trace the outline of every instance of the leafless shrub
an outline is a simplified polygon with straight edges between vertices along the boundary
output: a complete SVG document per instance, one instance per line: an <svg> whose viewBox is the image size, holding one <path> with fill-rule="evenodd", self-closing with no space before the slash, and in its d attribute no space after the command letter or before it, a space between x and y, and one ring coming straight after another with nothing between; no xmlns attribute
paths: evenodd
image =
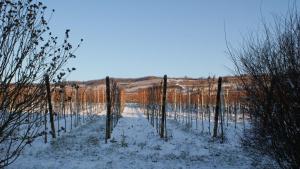
<svg viewBox="0 0 300 169"><path fill-rule="evenodd" d="M236 71L240 78L243 82L243 86L247 93L247 100L251 112L254 116L252 123L252 128L245 134L245 143L265 154L266 153L274 157L282 168L300 168L300 18L296 10L292 10L288 16L283 18L277 18L273 28L264 24L264 33L256 37L252 37L245 41L244 46L239 50L228 49L230 54L236 67Z"/></svg>
<svg viewBox="0 0 300 169"><path fill-rule="evenodd" d="M61 43L58 42L58 38L52 35L47 24L51 17L45 17L46 6L40 2L29 0L11 1L13 0L0 0L0 168L11 164L18 156L25 145L29 144L37 137L41 134L39 128L43 124L39 123L42 119L42 113L39 113L41 105L45 99L45 86L44 75L48 74L50 78L54 82L59 82L67 72L71 72L74 68L63 70L62 68L69 58L73 58L76 56L72 53L78 48L73 48L71 44L68 42L70 29L65 31L65 40Z"/></svg>

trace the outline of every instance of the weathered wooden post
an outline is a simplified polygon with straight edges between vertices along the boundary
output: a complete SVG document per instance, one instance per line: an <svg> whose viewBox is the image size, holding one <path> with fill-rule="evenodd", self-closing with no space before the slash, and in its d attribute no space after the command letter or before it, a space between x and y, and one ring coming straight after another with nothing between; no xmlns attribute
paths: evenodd
<svg viewBox="0 0 300 169"><path fill-rule="evenodd" d="M165 128L166 124L165 126L166 120L166 99L167 83L167 75L164 75L163 87L163 91L162 106L162 111L161 109L162 114L161 129L160 135L162 139L163 137L164 139L164 131L166 130Z"/></svg>
<svg viewBox="0 0 300 169"><path fill-rule="evenodd" d="M143 111L145 114L146 110L145 112L146 108L146 92L144 88L143 93Z"/></svg>
<svg viewBox="0 0 300 169"><path fill-rule="evenodd" d="M204 130L204 116L203 103L204 105L203 100L203 87L201 90L201 105L202 119L202 133Z"/></svg>
<svg viewBox="0 0 300 169"><path fill-rule="evenodd" d="M218 118L220 109L220 105L221 97L220 99L222 81L222 77L219 77L218 83L217 98L216 103L216 107L214 121L214 126L213 137L217 137L218 122Z"/></svg>
<svg viewBox="0 0 300 169"><path fill-rule="evenodd" d="M245 108L243 104L241 107L243 121L243 128L245 132Z"/></svg>
<svg viewBox="0 0 300 169"><path fill-rule="evenodd" d="M179 123L182 118L183 118L182 111L182 89L180 89L179 98L179 117L178 115L179 119Z"/></svg>
<svg viewBox="0 0 300 169"><path fill-rule="evenodd" d="M210 109L211 95L211 80L209 76L208 79L208 84L209 82L208 86L209 84L208 91L208 99L207 106L207 110L209 117L208 116L209 120L209 127L208 125L209 130L209 134L211 134L211 124L210 126L211 120L211 114Z"/></svg>
<svg viewBox="0 0 300 169"><path fill-rule="evenodd" d="M192 89L188 88L188 93L187 104L189 105L186 106L187 110L187 124L191 129L192 127L191 112L191 90Z"/></svg>
<svg viewBox="0 0 300 169"><path fill-rule="evenodd" d="M237 126L237 101L235 101L234 107L235 121L235 130Z"/></svg>
<svg viewBox="0 0 300 169"><path fill-rule="evenodd" d="M75 97L76 112L75 118L76 120L75 119L76 124L75 122L75 126L76 128L79 124L80 120L79 110L80 108L79 97L79 92L78 91L79 87L76 83L75 86L75 95L76 99Z"/></svg>
<svg viewBox="0 0 300 169"><path fill-rule="evenodd" d="M149 113L149 103L150 105L149 99L150 101L149 94L149 87L147 90L147 98L146 111L147 119L149 122L149 116L150 118Z"/></svg>
<svg viewBox="0 0 300 169"><path fill-rule="evenodd" d="M47 143L47 139L48 141L47 136L47 105L45 103L47 102L43 102L42 107L43 112L44 110L44 143Z"/></svg>
<svg viewBox="0 0 300 169"><path fill-rule="evenodd" d="M229 99L229 93L227 88L226 93L226 101L225 99L226 105L226 120L227 124L226 125L228 126L229 110L229 104L230 106Z"/></svg>
<svg viewBox="0 0 300 169"><path fill-rule="evenodd" d="M111 128L110 130L111 126L110 127L111 123L111 105L110 90L110 80L108 75L106 78L106 100L107 110L106 125L106 134L105 143L107 143L107 141L111 136L110 137L111 132L110 134Z"/></svg>
<svg viewBox="0 0 300 169"><path fill-rule="evenodd" d="M199 101L200 93L198 88L197 97L197 106L196 119L196 129L198 129L198 123L199 109L200 111L199 106Z"/></svg>
<svg viewBox="0 0 300 169"><path fill-rule="evenodd" d="M67 122L66 117L67 119L66 112L66 104L65 106L66 102L65 104L66 98L66 92L65 87L64 85L63 92L63 104L62 102L63 106L63 110L64 120L65 124L63 125L65 125L64 130L65 133L67 130Z"/></svg>
<svg viewBox="0 0 300 169"><path fill-rule="evenodd" d="M70 114L71 118L70 122L71 122L70 126L70 130L72 130L73 124L73 112L72 103L73 105L72 101L73 87L72 87L71 91L71 95L68 99L70 103L69 106Z"/></svg>
<svg viewBox="0 0 300 169"><path fill-rule="evenodd" d="M66 120L65 107L65 86L63 85L61 85L60 90L60 96L61 108L60 106L61 110L62 115L63 113L64 119L64 132L66 132L67 127L66 129L67 124Z"/></svg>
<svg viewBox="0 0 300 169"><path fill-rule="evenodd" d="M176 88L174 91L174 120L178 121L177 120L177 116L176 118L177 114L177 102L176 98L177 100L176 96L177 92L176 94Z"/></svg>
<svg viewBox="0 0 300 169"><path fill-rule="evenodd" d="M49 76L47 75L45 75L45 80L46 86L47 96L48 106L50 118L51 132L52 138L56 138L55 129L53 114L53 110L51 100L51 94L50 87Z"/></svg>

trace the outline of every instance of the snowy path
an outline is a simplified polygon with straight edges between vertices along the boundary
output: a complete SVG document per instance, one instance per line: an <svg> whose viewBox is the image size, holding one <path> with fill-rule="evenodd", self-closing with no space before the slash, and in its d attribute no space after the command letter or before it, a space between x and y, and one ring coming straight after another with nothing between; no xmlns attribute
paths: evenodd
<svg viewBox="0 0 300 169"><path fill-rule="evenodd" d="M191 131L171 120L167 121L168 134L172 136L168 141L161 140L155 130L149 123L138 109L131 107L125 107L122 117L113 131L112 137L106 145L104 142L105 124L105 120L104 116L98 118L94 121L89 123L74 130L70 133L64 135L53 143L49 144L34 145L23 153L19 159L13 164L9 168L15 169L19 168L26 169L60 168L61 169L82 169L122 168L132 168L136 169L143 168L169 168L173 169L186 168L242 168L261 168L257 166L252 166L249 157L244 153L239 145L235 143L227 143L223 144L215 143L210 140L210 136Z"/></svg>
<svg viewBox="0 0 300 169"><path fill-rule="evenodd" d="M206 135L198 135L185 130L173 121L169 120L167 124L168 131L172 136L168 142L160 139L154 128L150 125L141 112L137 111L139 109L126 108L118 124L113 132L111 145L109 146L110 150L108 156L112 157L109 168L188 168L251 168L250 161L241 151L240 147L229 144L224 144L214 143L210 141L210 137Z"/></svg>

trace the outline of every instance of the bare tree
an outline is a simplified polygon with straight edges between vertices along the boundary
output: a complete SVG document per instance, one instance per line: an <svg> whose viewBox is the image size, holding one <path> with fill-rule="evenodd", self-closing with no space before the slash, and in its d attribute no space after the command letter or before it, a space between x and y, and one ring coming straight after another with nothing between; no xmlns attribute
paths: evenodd
<svg viewBox="0 0 300 169"><path fill-rule="evenodd" d="M74 52L77 48L73 48L71 44L68 42L70 30L66 30L63 42L59 43L57 37L53 36L47 25L54 10L48 18L46 15L46 6L41 2L29 0L11 1L13 0L0 0L0 168L9 165L15 160L26 145L31 143L35 138L41 135L42 128L42 123L37 123L43 120L40 110L41 104L44 104L46 93L44 75L48 75L53 82L59 82L67 72L71 72L75 68L63 70L62 68L69 58L75 58Z"/></svg>
<svg viewBox="0 0 300 169"><path fill-rule="evenodd" d="M246 41L241 50L236 50L228 49L236 66L236 71L243 83L243 86L247 93L247 101L249 106L249 110L254 116L252 123L252 127L246 134L245 142L253 148L264 154L268 154L274 157L282 168L291 168L298 169L300 166L300 19L297 11L291 10L287 17L277 19L273 28L265 24L264 33L256 37L252 37Z"/></svg>

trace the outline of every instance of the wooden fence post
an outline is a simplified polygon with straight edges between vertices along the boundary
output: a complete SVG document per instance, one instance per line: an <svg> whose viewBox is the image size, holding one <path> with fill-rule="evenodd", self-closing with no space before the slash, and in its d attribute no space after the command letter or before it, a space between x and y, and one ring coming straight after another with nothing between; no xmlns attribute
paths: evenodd
<svg viewBox="0 0 300 169"><path fill-rule="evenodd" d="M161 126L161 130L160 134L161 138L164 138L164 131L166 130L165 128L166 124L165 126L166 120L166 99L167 83L167 75L164 75L163 90L162 110L162 117Z"/></svg>
<svg viewBox="0 0 300 169"><path fill-rule="evenodd" d="M178 100L177 95L177 90L175 87L174 92L174 96L173 105L173 109L171 109L175 112L173 112L174 120L176 120L177 108L177 98ZM171 115L172 117L172 114Z"/></svg>
<svg viewBox="0 0 300 169"><path fill-rule="evenodd" d="M208 77L208 84L209 82L208 91L208 99L207 106L207 110L209 117L208 116L209 120L209 124L208 128L209 130L209 134L211 134L211 124L210 126L211 120L211 114L210 110L211 96L211 84L210 77Z"/></svg>
<svg viewBox="0 0 300 169"><path fill-rule="evenodd" d="M76 99L75 98L76 109L76 113L75 120L76 118L75 123L76 121L75 126L76 128L79 124L80 120L80 117L79 110L80 112L79 108L80 110L79 96L79 92L78 91L79 87L76 83L75 88L75 93L76 91L75 95Z"/></svg>
<svg viewBox="0 0 300 169"><path fill-rule="evenodd" d="M110 137L110 133L111 129L110 131L111 125L110 127L111 121L111 105L110 90L110 80L108 75L106 78L106 100L107 110L106 125L106 134L105 143L107 143L107 141Z"/></svg>
<svg viewBox="0 0 300 169"><path fill-rule="evenodd" d="M51 100L51 94L50 87L49 76L47 75L45 75L45 80L46 86L47 96L48 106L50 118L51 130L52 138L56 138L55 129L53 114L53 110Z"/></svg>
<svg viewBox="0 0 300 169"><path fill-rule="evenodd" d="M219 77L218 82L218 88L217 95L216 106L214 122L214 130L213 137L217 137L218 122L218 118L220 109L220 100L221 102L220 98L221 90L222 81L222 77Z"/></svg>
<svg viewBox="0 0 300 169"><path fill-rule="evenodd" d="M42 109L43 111L44 109L44 143L47 143L47 139L48 141L47 136L47 104L46 106L47 102L43 102Z"/></svg>

